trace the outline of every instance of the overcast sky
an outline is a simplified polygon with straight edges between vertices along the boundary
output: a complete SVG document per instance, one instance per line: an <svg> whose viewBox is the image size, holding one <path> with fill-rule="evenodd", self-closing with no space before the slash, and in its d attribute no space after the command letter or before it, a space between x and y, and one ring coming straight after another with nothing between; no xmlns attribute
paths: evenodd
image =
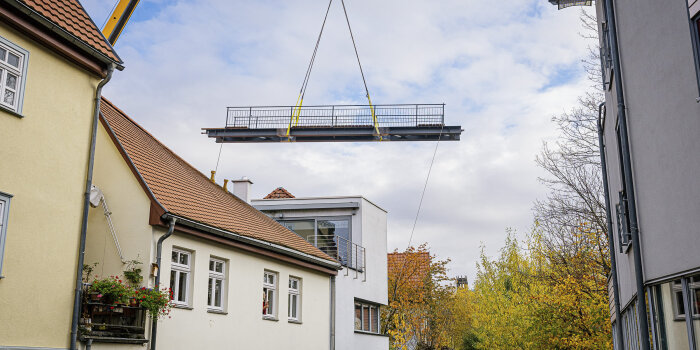
<svg viewBox="0 0 700 350"><path fill-rule="evenodd" d="M426 242L439 258L452 258L450 275L466 274L473 281L481 245L491 257L502 247L507 227L526 232L532 227L532 201L545 196L546 190L536 179L543 174L533 162L543 142L557 135L550 118L571 108L589 85L579 61L585 56L588 43L580 37L579 8L558 11L545 0L347 0L347 6L373 102L379 104L404 103L446 103L446 123L464 128L460 142L441 142L413 239L414 244ZM328 1L322 0L192 0L186 1L142 0L115 47L127 69L116 73L103 94L170 148L207 175L216 165L219 145L201 133L201 127L223 127L227 106L294 105ZM253 198L260 198L281 185L298 197L341 195L362 195L388 211L388 249L406 248L435 143L333 143L225 144L217 179L248 177L253 181ZM305 104L367 103L339 0L335 0L331 10L307 92ZM103 25L115 0L85 0L81 1L99 27Z"/></svg>

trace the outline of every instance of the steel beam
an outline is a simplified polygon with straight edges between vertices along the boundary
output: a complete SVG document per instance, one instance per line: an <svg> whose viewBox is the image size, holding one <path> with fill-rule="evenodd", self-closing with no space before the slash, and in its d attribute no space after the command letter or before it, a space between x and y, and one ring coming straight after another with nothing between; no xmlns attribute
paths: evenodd
<svg viewBox="0 0 700 350"><path fill-rule="evenodd" d="M203 128L203 133L209 137L215 139L217 143L264 143L289 141L298 142L358 142L379 141L380 137L376 133L374 127L355 127L349 128L327 127L310 127L306 128L293 128L287 137L287 129L259 129L237 128ZM379 128L382 141L459 141L462 131L461 126L449 126L437 127L383 127Z"/></svg>

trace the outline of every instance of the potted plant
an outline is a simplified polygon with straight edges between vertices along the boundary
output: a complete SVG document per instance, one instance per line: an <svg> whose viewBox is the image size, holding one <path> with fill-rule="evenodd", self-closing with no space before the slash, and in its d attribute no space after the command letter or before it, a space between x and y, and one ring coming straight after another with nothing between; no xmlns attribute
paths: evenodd
<svg viewBox="0 0 700 350"><path fill-rule="evenodd" d="M84 264L83 267L83 271L82 280L83 284L87 286L90 282L90 278L94 269L98 264L96 261L95 263L91 264ZM89 293L90 302L91 301L98 302L101 298L98 293ZM95 278L97 277L96 275Z"/></svg>
<svg viewBox="0 0 700 350"><path fill-rule="evenodd" d="M121 304L126 305L129 299L133 294L133 290L127 286L116 276L110 276L109 278L97 279L93 282L88 291L91 296L96 293L96 297L103 301L106 304Z"/></svg>
<svg viewBox="0 0 700 350"><path fill-rule="evenodd" d="M169 314L171 309L172 292L169 290L163 290L147 288L143 287L134 291L134 295L140 302L140 306L146 308L148 312L153 319L159 319L164 316Z"/></svg>
<svg viewBox="0 0 700 350"><path fill-rule="evenodd" d="M142 263L138 260L134 259L127 262L127 269L122 272L124 272L124 276L130 286L134 288L138 288L143 280L143 276L141 275L142 271L141 267Z"/></svg>

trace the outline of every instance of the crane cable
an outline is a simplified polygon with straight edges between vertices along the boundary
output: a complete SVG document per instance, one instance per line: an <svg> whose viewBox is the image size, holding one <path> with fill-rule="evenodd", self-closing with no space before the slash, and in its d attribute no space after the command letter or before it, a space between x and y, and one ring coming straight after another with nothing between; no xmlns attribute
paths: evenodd
<svg viewBox="0 0 700 350"><path fill-rule="evenodd" d="M289 137L293 121L295 126L298 125L299 118L303 101L310 76L320 42L325 26L328 16L333 0L330 0L327 8L319 35L310 61L300 90L299 96L295 105L287 130L286 136Z"/></svg>
<svg viewBox="0 0 700 350"><path fill-rule="evenodd" d="M437 152L443 132L444 128L444 123L440 130L440 134L436 143L435 147L429 167L422 192L413 224L410 236L408 242L407 250L410 248L419 216L421 210L424 197L430 177Z"/></svg>
<svg viewBox="0 0 700 350"><path fill-rule="evenodd" d="M358 63L363 82L365 88L366 94L368 101L376 134L379 135L379 139L382 140L382 138L379 132L378 123L376 115L374 106L372 104L366 81L360 60L355 41L353 33L351 27L344 0L341 0L342 5L348 27L351 37L355 53Z"/></svg>
<svg viewBox="0 0 700 350"><path fill-rule="evenodd" d="M303 101L313 65L315 61L316 56L323 32L333 0L330 0L327 9L317 41L301 88L300 93L294 108L287 130L286 136L289 138L292 125L297 126L299 121ZM372 103L365 77L359 56L356 44L345 5L344 0L341 0L341 2L353 45L354 50L362 78L370 110L375 131L381 142L382 138L380 133L374 105Z"/></svg>

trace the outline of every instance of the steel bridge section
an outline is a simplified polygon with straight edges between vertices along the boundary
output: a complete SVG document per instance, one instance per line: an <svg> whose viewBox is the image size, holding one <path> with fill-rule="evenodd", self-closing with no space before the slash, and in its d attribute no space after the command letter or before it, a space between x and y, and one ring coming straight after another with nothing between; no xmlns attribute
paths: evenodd
<svg viewBox="0 0 700 350"><path fill-rule="evenodd" d="M302 106L228 107L224 128L203 128L203 133L215 139L217 143L257 143L290 141L297 142L350 142L383 141L458 141L463 130L458 126L444 126L444 104L395 104L393 105L344 105Z"/></svg>
<svg viewBox="0 0 700 350"><path fill-rule="evenodd" d="M445 126L443 127L379 127L380 135L377 135L373 127L333 128L326 127L322 128L292 128L288 137L286 129L249 129L227 128L208 128L203 130L208 137L216 139L216 143L262 143L290 141L297 142L355 142L378 141L387 141L459 141L462 130L460 126Z"/></svg>

